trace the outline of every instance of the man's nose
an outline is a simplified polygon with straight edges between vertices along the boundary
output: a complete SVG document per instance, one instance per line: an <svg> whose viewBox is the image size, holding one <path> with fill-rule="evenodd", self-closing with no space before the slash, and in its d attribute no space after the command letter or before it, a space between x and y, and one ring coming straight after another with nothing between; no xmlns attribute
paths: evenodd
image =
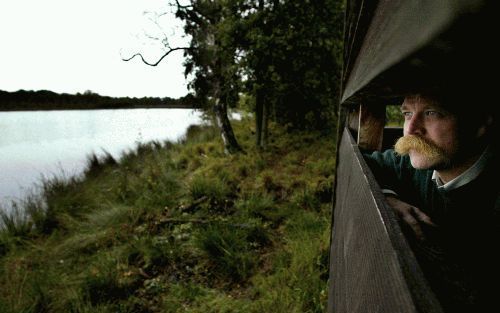
<svg viewBox="0 0 500 313"><path fill-rule="evenodd" d="M411 135L423 135L425 131L424 132L423 122L420 116L415 114L409 119L405 121L405 125L406 134Z"/></svg>

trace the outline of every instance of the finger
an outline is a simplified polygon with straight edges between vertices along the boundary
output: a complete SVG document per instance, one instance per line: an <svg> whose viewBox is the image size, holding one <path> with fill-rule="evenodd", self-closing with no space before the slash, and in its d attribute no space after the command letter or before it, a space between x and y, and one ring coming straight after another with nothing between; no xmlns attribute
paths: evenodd
<svg viewBox="0 0 500 313"><path fill-rule="evenodd" d="M424 239L424 236L421 228L419 223L413 216L409 214L406 214L402 216L403 221L409 226L410 226L412 230L416 236L417 239L422 240Z"/></svg>
<svg viewBox="0 0 500 313"><path fill-rule="evenodd" d="M411 207L412 212L415 217L416 217L418 221L422 222L430 226L436 227L438 226L434 223L432 221L430 217L415 207Z"/></svg>

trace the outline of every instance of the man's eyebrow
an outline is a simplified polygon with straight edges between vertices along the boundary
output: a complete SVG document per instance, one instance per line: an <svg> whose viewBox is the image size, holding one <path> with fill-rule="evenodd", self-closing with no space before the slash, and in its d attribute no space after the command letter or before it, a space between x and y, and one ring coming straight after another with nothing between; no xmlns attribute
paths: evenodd
<svg viewBox="0 0 500 313"><path fill-rule="evenodd" d="M447 110L446 110L439 105L438 104L430 103L426 103L422 108L422 110L434 110L442 112L447 112ZM404 103L400 105L400 110L410 110L411 108L411 106L407 104Z"/></svg>
<svg viewBox="0 0 500 313"><path fill-rule="evenodd" d="M431 104L427 104L424 108L424 110L433 110L441 112L446 112L446 110L442 107L441 106L436 104L430 103Z"/></svg>

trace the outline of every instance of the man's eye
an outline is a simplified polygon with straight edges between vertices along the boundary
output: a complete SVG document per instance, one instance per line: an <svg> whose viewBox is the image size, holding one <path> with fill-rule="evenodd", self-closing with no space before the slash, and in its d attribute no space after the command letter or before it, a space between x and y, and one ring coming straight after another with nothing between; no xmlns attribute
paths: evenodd
<svg viewBox="0 0 500 313"><path fill-rule="evenodd" d="M406 111L402 111L402 116L403 114L404 118L408 119L411 118L412 114L412 112Z"/></svg>
<svg viewBox="0 0 500 313"><path fill-rule="evenodd" d="M430 111L426 111L425 114L427 116L437 117L440 116L440 113L436 111L428 110Z"/></svg>

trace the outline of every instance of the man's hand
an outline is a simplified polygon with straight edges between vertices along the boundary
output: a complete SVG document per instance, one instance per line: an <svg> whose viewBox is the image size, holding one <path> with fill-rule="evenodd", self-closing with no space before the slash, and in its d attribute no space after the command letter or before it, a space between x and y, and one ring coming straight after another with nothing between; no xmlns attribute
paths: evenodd
<svg viewBox="0 0 500 313"><path fill-rule="evenodd" d="M433 227L437 227L428 216L417 208L407 203L400 200L393 196L388 195L386 198L387 203L393 208L400 220L406 224L411 228L415 235L418 240L426 240L422 230L422 224L424 224Z"/></svg>

